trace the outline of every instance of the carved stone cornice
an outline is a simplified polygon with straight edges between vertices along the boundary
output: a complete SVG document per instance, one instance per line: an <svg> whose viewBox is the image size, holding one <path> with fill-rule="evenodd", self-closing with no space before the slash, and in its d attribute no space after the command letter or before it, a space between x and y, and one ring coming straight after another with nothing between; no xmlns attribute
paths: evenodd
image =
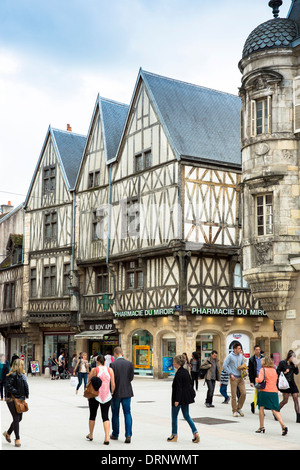
<svg viewBox="0 0 300 470"><path fill-rule="evenodd" d="M255 273L245 272L244 275L245 279L250 286L253 297L260 302L261 306L266 312L269 318L275 321L282 321L289 306L290 301L296 290L296 283L299 273L290 271L288 272L259 272Z"/></svg>

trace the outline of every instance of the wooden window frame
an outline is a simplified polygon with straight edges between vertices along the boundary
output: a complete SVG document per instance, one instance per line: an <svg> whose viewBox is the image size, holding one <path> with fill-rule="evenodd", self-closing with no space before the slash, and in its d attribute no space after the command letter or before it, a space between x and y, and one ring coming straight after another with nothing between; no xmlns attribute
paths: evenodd
<svg viewBox="0 0 300 470"><path fill-rule="evenodd" d="M70 296L71 292L70 289L72 286L70 275L71 275L71 264L69 263L64 263L63 268L63 295L66 296Z"/></svg>
<svg viewBox="0 0 300 470"><path fill-rule="evenodd" d="M56 190L56 165L48 165L50 166L45 166L43 169L43 195L53 192ZM45 172L49 172L48 176ZM51 173L54 171L54 174Z"/></svg>
<svg viewBox="0 0 300 470"><path fill-rule="evenodd" d="M43 267L43 297L55 297L57 294L57 274L56 265L48 265ZM49 291L51 292L46 292L46 281L49 280ZM47 274L46 270L50 270Z"/></svg>
<svg viewBox="0 0 300 470"><path fill-rule="evenodd" d="M37 296L37 271L36 267L32 267L34 268L30 268L30 298L36 298Z"/></svg>
<svg viewBox="0 0 300 470"><path fill-rule="evenodd" d="M268 192L263 194L259 194L255 196L255 218L256 234L258 237L265 236L272 236L274 233L274 200L273 193ZM272 226L272 231L267 228Z"/></svg>
<svg viewBox="0 0 300 470"><path fill-rule="evenodd" d="M15 281L10 281L12 282L8 282L4 283L4 295L3 299L4 299L3 307L3 311L11 311L15 310Z"/></svg>
<svg viewBox="0 0 300 470"><path fill-rule="evenodd" d="M135 172L138 172L143 171L152 167L152 149L150 148L136 154L135 155ZM149 160L150 158L150 162L149 164ZM139 161L139 166L138 164Z"/></svg>
<svg viewBox="0 0 300 470"><path fill-rule="evenodd" d="M127 262L126 267L126 286L127 290L139 289L143 289L144 287L144 274L142 266L140 266L138 261L137 260L133 261ZM130 280L131 278L133 281L132 283Z"/></svg>
<svg viewBox="0 0 300 470"><path fill-rule="evenodd" d="M241 263L236 263L233 274L233 287L234 289L238 289L249 290L250 288L247 282L243 277L242 271L242 267Z"/></svg>
<svg viewBox="0 0 300 470"><path fill-rule="evenodd" d="M45 240L57 240L58 230L58 223L57 212L58 211L54 210L52 211L48 211L44 213L44 230ZM48 226L50 230L50 233L48 233ZM47 217L49 217L49 221L47 221Z"/></svg>
<svg viewBox="0 0 300 470"><path fill-rule="evenodd" d="M89 172L88 177L88 189L94 188L99 186L100 184L100 170L94 170L96 171Z"/></svg>
<svg viewBox="0 0 300 470"><path fill-rule="evenodd" d="M95 267L95 289L97 294L102 293L108 293L109 291L109 278L108 271L106 266Z"/></svg>

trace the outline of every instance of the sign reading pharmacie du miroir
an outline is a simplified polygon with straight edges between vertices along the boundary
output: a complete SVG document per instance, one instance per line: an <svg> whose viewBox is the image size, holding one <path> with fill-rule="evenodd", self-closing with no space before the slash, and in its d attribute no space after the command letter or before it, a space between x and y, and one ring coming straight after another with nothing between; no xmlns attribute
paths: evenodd
<svg viewBox="0 0 300 470"><path fill-rule="evenodd" d="M251 317L256 316L268 316L264 310L256 309L249 309L227 308L215 308L211 307L207 308L199 307L191 307L191 315L216 316L234 316L238 317L251 316Z"/></svg>
<svg viewBox="0 0 300 470"><path fill-rule="evenodd" d="M148 317L167 316L174 315L175 311L175 308L160 308L156 309L142 309L138 310L126 311L114 312L115 319L116 318L131 318L144 317Z"/></svg>

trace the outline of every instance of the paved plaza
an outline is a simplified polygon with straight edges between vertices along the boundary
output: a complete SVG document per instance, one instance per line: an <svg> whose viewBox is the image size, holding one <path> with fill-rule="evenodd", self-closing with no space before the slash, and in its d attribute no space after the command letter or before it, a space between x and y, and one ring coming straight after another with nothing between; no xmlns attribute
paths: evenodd
<svg viewBox="0 0 300 470"><path fill-rule="evenodd" d="M5 402L1 402L1 450L13 450L18 453L24 450L101 450L104 454L108 451L122 455L128 451L175 451L179 454L182 450L195 454L203 450L300 450L300 424L296 423L292 399L282 410L283 419L289 430L288 435L282 438L280 424L275 422L270 411L266 411L265 426L266 434L256 434L255 430L259 427L258 412L253 416L249 408L253 397L253 389L246 383L247 397L244 409L245 416L237 418L232 417L230 405L222 404L223 398L216 387L214 399L215 408L206 408L204 404L207 388L203 384L203 380L199 381L199 390L196 397L196 403L190 406L191 417L195 420L201 439L200 444L193 444L190 429L179 413L178 443L169 443L165 440L171 433L171 422L170 403L172 379L159 380L135 378L133 382L134 394L132 401L133 435L131 444L124 444L124 423L122 410L120 414L120 435L118 441L111 441L109 446L103 446L104 436L101 415L98 415L93 439L92 443L84 439L88 432L89 409L87 401L83 396L83 385L77 396L69 380L52 381L43 377L33 377L29 375L28 380L30 389L29 410L23 417L20 428L22 448L18 449L4 440L2 433L10 426L11 416Z"/></svg>

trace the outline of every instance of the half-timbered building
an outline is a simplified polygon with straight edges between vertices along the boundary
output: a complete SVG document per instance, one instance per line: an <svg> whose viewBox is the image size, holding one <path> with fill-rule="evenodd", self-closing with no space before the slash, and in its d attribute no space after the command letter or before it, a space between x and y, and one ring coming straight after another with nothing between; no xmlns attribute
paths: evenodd
<svg viewBox="0 0 300 470"><path fill-rule="evenodd" d="M11 207L11 211L4 214L0 217L0 352L10 357L14 352L23 350L23 347L26 342L26 336L22 326L23 310L23 253L22 249L23 245L23 204L15 208Z"/></svg>
<svg viewBox="0 0 300 470"><path fill-rule="evenodd" d="M75 260L75 196L73 191L77 174L86 140L84 136L76 134L70 130L66 131L57 130L49 126L41 152L25 202L24 285L23 284L24 325L28 334L29 342L35 346L34 355L35 359L47 365L49 357L54 353L58 354L63 350L69 359L75 349L74 333L78 331L77 327L79 303Z"/></svg>
<svg viewBox="0 0 300 470"><path fill-rule="evenodd" d="M245 351L247 355L259 336L264 349L270 349L271 338L277 339L273 326L252 296L249 288L243 279L240 252L241 235L240 194L241 165L239 124L241 103L239 97L160 76L140 70L129 108L123 116L124 122L115 152L108 157L105 148L105 126L100 104L94 114L90 131L91 143L87 143L86 156L83 160L76 187L78 198L78 265L85 266L83 281L84 308L81 313L86 318L113 318L124 352L134 363L136 374L160 376L168 371L167 362L176 353L199 351L203 359L214 347L224 357L235 337L243 338ZM95 187L88 187L97 171L99 184ZM102 149L102 166L95 165L96 156L101 157ZM105 292L110 303L103 309ZM81 336L92 337L86 329Z"/></svg>

